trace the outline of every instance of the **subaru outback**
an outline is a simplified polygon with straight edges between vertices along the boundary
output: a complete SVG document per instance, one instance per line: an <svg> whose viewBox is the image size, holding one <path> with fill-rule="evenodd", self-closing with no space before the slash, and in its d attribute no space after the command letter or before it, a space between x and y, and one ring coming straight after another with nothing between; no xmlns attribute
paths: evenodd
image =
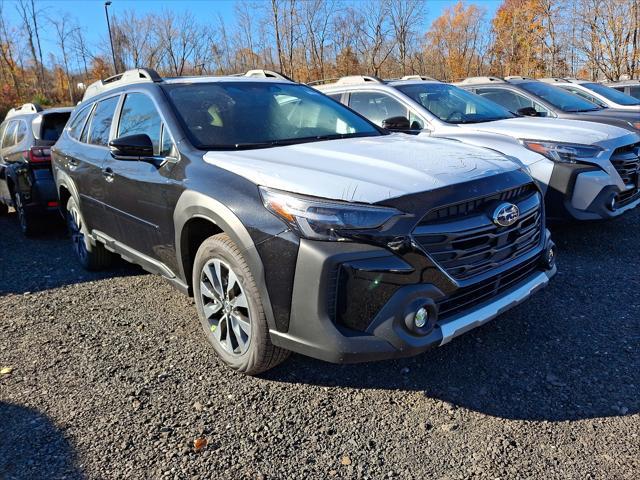
<svg viewBox="0 0 640 480"><path fill-rule="evenodd" d="M616 217L640 204L640 135L623 128L582 121L519 116L493 102L493 94L483 92L484 98L452 85L421 77L410 76L399 80L384 81L374 77L350 76L333 83L318 85L317 89L344 103L380 126L416 134L420 137L440 137L456 139L466 143L492 148L523 162L544 191L548 218L556 220L572 219L581 220L595 220Z"/></svg>
<svg viewBox="0 0 640 480"><path fill-rule="evenodd" d="M203 329L220 359L232 368L253 375L279 364L291 350L331 362L357 362L414 355L443 344L518 304L546 285L555 271L555 248L545 227L544 209L539 189L520 165L495 152L449 140L419 141L401 134L389 134L339 103L309 87L280 78L216 77L161 78L154 71L139 69L91 85L53 151L55 175L77 258L88 269L106 268L115 253L165 278L182 292L193 295Z"/></svg>

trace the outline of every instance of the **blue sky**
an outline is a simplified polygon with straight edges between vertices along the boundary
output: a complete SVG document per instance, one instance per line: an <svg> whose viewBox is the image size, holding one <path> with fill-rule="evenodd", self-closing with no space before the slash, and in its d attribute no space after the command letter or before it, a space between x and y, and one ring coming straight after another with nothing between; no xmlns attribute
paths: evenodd
<svg viewBox="0 0 640 480"><path fill-rule="evenodd" d="M109 13L116 13L131 9L141 13L152 12L157 12L168 9L178 11L191 11L199 20L204 21L208 18L214 19L220 14L228 22L233 21L235 0L112 0ZM37 8L42 9L44 15L55 16L68 12L85 30L90 45L99 45L106 40L107 29L104 12L104 0L36 0ZM423 29L426 30L433 20L439 16L445 8L455 4L457 0L427 0L427 13ZM4 15L12 25L17 24L20 20L16 10L15 0L0 0L4 5ZM502 0L467 0L467 4L474 4L484 6L490 18L494 14ZM55 48L53 33L50 29L42 38L43 56L48 57L49 52ZM368 0L355 0L356 6L359 1L364 2Z"/></svg>

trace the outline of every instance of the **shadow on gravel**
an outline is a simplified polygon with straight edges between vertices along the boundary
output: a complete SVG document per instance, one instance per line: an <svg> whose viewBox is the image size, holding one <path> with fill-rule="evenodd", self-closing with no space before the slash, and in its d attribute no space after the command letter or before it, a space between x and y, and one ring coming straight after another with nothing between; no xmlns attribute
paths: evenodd
<svg viewBox="0 0 640 480"><path fill-rule="evenodd" d="M144 274L143 269L123 261L117 261L113 268L99 272L88 272L83 269L73 256L70 241L62 221L48 220L42 233L32 238L26 238L21 234L14 213L0 218L0 296L12 293L16 294L39 291L106 278Z"/></svg>
<svg viewBox="0 0 640 480"><path fill-rule="evenodd" d="M355 388L422 391L425 396L438 399L492 416L511 419L559 421L634 414L640 411L640 304L640 282L637 270L640 257L640 242L638 238L640 211L609 223L562 226L554 228L554 238L559 247L559 272L548 288L524 304L482 327L462 336L445 346L413 358L369 364L333 365L296 355L279 368L265 374L263 378L275 381Z"/></svg>
<svg viewBox="0 0 640 480"><path fill-rule="evenodd" d="M15 479L80 479L85 478L75 465L75 454L63 434L47 417L35 410L17 405L0 402L0 478L8 480Z"/></svg>

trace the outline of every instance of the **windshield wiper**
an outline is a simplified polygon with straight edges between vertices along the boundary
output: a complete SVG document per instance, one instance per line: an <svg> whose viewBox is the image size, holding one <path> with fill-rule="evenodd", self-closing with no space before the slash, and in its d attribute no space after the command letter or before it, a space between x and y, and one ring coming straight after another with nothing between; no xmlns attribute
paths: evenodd
<svg viewBox="0 0 640 480"><path fill-rule="evenodd" d="M375 135L373 132L369 133L359 132L361 133L334 134L330 134L313 136L296 138L272 140L273 141L253 142L248 142L225 145L204 145L198 148L209 150L242 150L268 148L279 146L284 146L317 141L361 137L365 137Z"/></svg>

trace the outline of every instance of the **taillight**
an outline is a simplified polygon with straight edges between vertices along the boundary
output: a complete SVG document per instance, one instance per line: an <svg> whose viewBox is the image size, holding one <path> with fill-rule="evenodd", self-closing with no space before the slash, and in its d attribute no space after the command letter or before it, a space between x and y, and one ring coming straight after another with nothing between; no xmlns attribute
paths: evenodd
<svg viewBox="0 0 640 480"><path fill-rule="evenodd" d="M28 159L30 163L38 164L51 163L51 152L50 148L40 147L35 146L30 148L31 149L27 152L28 156Z"/></svg>

